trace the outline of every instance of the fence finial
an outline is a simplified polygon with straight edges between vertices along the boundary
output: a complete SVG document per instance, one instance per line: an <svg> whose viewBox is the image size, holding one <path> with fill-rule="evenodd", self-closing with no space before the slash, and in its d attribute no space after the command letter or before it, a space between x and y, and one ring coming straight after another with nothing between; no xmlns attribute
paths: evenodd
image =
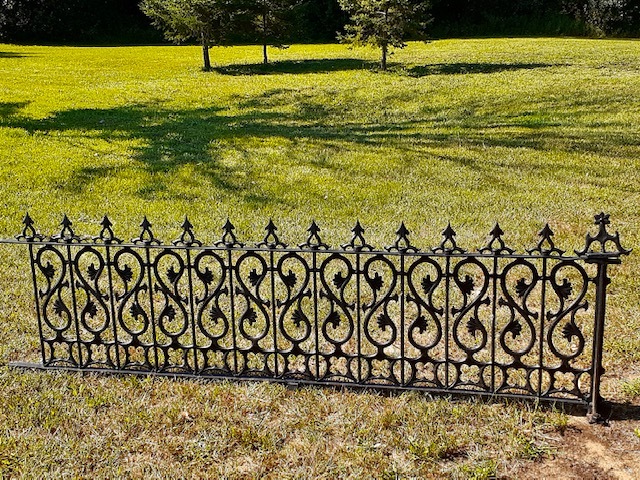
<svg viewBox="0 0 640 480"><path fill-rule="evenodd" d="M536 253L542 255L551 255L555 254L562 255L566 252L556 247L552 239L554 233L547 222L544 227L537 233L540 238L537 244L533 249L527 249L526 251L530 254Z"/></svg>
<svg viewBox="0 0 640 480"><path fill-rule="evenodd" d="M122 243L122 240L116 237L114 233L112 228L113 224L110 220L106 214L100 223L102 227L101 231L97 237L93 237L93 241L97 243L101 242L105 244L117 244Z"/></svg>
<svg viewBox="0 0 640 480"><path fill-rule="evenodd" d="M141 224L140 223L141 231L140 236L132 240L135 244L141 243L149 245L152 244L161 244L160 240L156 239L151 229L152 225L148 220L145 215Z"/></svg>
<svg viewBox="0 0 640 480"><path fill-rule="evenodd" d="M21 240L31 241L36 240L42 240L44 236L38 234L34 226L34 221L30 216L28 212L26 212L24 217L22 223L24 227L21 233L14 238Z"/></svg>
<svg viewBox="0 0 640 480"><path fill-rule="evenodd" d="M408 237L410 232L405 225L403 221L397 231L396 230L397 237L393 244L384 248L388 251L409 252L418 252L419 249L411 245L410 241Z"/></svg>
<svg viewBox="0 0 640 480"><path fill-rule="evenodd" d="M351 230L353 234L351 240L347 243L340 246L346 250L363 251L361 250L373 251L373 247L366 242L364 235L365 230L360 223L358 219L355 225Z"/></svg>
<svg viewBox="0 0 640 480"><path fill-rule="evenodd" d="M497 222L493 228L489 233L491 236L487 244L483 247L479 249L479 253L485 253L502 254L504 253L513 254L515 250L510 248L506 246L504 241L502 238L505 232L501 228Z"/></svg>
<svg viewBox="0 0 640 480"><path fill-rule="evenodd" d="M314 250L325 249L329 249L329 246L322 241L319 235L320 229L314 219L310 226L306 231L310 233L305 243L299 245L300 248L308 248Z"/></svg>
<svg viewBox="0 0 640 480"><path fill-rule="evenodd" d="M173 241L173 245L194 246L202 246L202 242L196 239L193 230L193 226L189 220L187 215L185 215L185 218L181 227L183 231L182 232L179 238Z"/></svg>
<svg viewBox="0 0 640 480"><path fill-rule="evenodd" d="M271 218L268 224L265 228L266 232L267 232L262 242L258 243L257 246L260 247L265 246L269 248L276 248L280 247L285 248L288 246L286 244L280 241L276 233L277 229Z"/></svg>
<svg viewBox="0 0 640 480"><path fill-rule="evenodd" d="M233 232L235 229L235 227L230 221L228 217L225 223L222 228L223 234L220 241L214 243L217 246L223 246L228 248L239 247L243 247L245 244L238 242L236 237Z"/></svg>
<svg viewBox="0 0 640 480"><path fill-rule="evenodd" d="M610 223L610 215L602 212L594 217L594 224L600 227L597 235L593 236L589 234L586 235L585 246L581 251L575 251L579 255L585 255L609 257L617 258L621 255L628 255L632 249L625 249L621 244L618 231L612 235L607 231L607 227ZM615 250L607 250L607 244L613 243ZM596 244L593 250L592 244Z"/></svg>
<svg viewBox="0 0 640 480"><path fill-rule="evenodd" d="M432 252L437 253L439 252L451 254L452 253L464 253L465 250L457 246L455 239L456 233L449 222L446 228L442 232L443 239L438 247L432 249Z"/></svg>
<svg viewBox="0 0 640 480"><path fill-rule="evenodd" d="M51 237L53 241L59 242L63 242L70 243L76 241L80 241L80 237L76 236L72 228L73 223L65 213L62 221L60 224L61 228L61 232Z"/></svg>

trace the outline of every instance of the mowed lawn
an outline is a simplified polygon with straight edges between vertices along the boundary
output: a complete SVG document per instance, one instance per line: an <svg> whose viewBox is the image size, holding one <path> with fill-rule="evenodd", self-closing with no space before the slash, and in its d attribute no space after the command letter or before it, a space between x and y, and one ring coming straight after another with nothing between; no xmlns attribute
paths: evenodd
<svg viewBox="0 0 640 480"><path fill-rule="evenodd" d="M481 39L413 43L392 55L390 72L377 71L375 50L350 50L340 45L296 45L271 52L272 66L262 67L260 46L211 49L214 72L201 72L198 47L142 47L88 48L0 45L0 238L18 234L26 210L43 233L53 234L66 212L78 233L96 235L101 217L108 213L119 237L135 237L142 217L147 214L157 236L170 242L187 213L199 238L209 242L219 238L224 221L230 217L243 241L260 241L270 217L287 243L301 243L312 220L316 219L328 244L345 243L357 218L365 226L367 239L376 246L389 245L403 219L416 246L435 247L448 221L456 230L458 243L468 249L480 248L497 220L509 245L520 251L535 245L537 233L547 221L554 230L556 243L565 250L580 249L597 213L606 211L632 254L612 270L605 344L604 397L640 407L640 42L633 40L525 39ZM9 360L36 360L38 343L26 251L0 244L0 476L53 477L354 478L527 478L535 465L564 456L570 449L564 436L576 418L554 408L530 404L437 398L414 394L391 396L318 389L287 389L279 385L182 382L161 379L115 378L23 372L4 367ZM618 422L619 439L628 451L640 451L640 417L634 412Z"/></svg>

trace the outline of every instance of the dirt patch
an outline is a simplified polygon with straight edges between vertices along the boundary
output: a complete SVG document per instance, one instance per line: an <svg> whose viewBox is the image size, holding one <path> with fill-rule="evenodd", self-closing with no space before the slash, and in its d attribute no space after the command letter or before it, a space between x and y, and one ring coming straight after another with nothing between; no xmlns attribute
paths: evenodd
<svg viewBox="0 0 640 480"><path fill-rule="evenodd" d="M566 429L557 445L557 453L538 462L523 466L516 474L516 478L543 480L547 479L560 480L585 480L589 479L606 480L635 480L640 478L640 416L635 408L631 410L620 407L613 410L613 414L606 425L590 425L584 417L575 416L570 418Z"/></svg>

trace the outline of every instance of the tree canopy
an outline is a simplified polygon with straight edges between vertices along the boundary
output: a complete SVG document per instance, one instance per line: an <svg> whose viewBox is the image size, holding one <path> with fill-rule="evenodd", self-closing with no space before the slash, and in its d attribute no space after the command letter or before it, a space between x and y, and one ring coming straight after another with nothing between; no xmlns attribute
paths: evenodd
<svg viewBox="0 0 640 480"><path fill-rule="evenodd" d="M424 29L426 25L426 14L427 2L414 0L340 0L340 6L350 14L350 22L346 27L346 34L340 35L340 39L344 42L356 45L368 45L380 48L381 52L380 66L383 70L387 70L387 57L391 47L402 48L406 45L405 40L410 36L415 39L423 36Z"/></svg>
<svg viewBox="0 0 640 480"><path fill-rule="evenodd" d="M227 43L230 35L233 31L234 17L236 13L231 0L143 0L140 5L143 12L151 18L154 25L163 31L167 39L178 42L193 40L199 41L202 47L203 57L203 70L211 70L209 51L210 47L216 45L223 45Z"/></svg>
<svg viewBox="0 0 640 480"><path fill-rule="evenodd" d="M430 11L433 21L429 26L429 33L434 38L469 36L514 35L603 35L640 36L640 0L483 0L430 0ZM112 43L158 43L163 38L151 25L152 19L144 15L138 7L139 0L0 0L0 40L6 42L35 43L80 43L89 44ZM257 8L267 4L272 20L264 31L268 32L269 44L300 42L333 41L338 32L343 33L350 15L341 9L338 0L290 0L297 2L286 17L286 34L275 32L274 27L284 25L280 20L273 22L276 13L280 17L278 3L284 0L243 0L245 11L253 9L254 14L242 28L235 24L227 42L263 42L256 24L260 16L255 14ZM173 4L175 0L167 0L159 3ZM237 4L242 0L227 0Z"/></svg>

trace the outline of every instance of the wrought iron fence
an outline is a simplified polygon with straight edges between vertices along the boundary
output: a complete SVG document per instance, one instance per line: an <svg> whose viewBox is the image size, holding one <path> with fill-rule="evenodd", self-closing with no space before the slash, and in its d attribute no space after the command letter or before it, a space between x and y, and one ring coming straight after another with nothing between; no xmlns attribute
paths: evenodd
<svg viewBox="0 0 640 480"><path fill-rule="evenodd" d="M291 247L282 242L272 221L267 225L264 240L251 246L239 242L229 221L224 226L221 240L208 246L197 239L187 218L178 239L166 245L156 238L146 217L139 236L128 243L116 237L108 217L104 217L98 236L80 238L65 215L60 232L47 238L36 231L33 220L26 214L23 231L12 242L28 245L41 347L42 365L23 364L19 366L242 379L266 379L297 383L362 386L546 399L589 405L592 419L598 416L608 266L629 253L607 229L609 215L596 215L597 235L587 235L584 249L568 255L554 244L552 230L546 224L535 247L520 254L506 245L497 223L484 247L472 252L458 246L454 230L448 225L439 246L421 251L409 241L409 231L401 224L394 244L379 250L367 243L362 226L356 222L351 240L335 249L323 242L315 222L309 227L307 242Z"/></svg>

